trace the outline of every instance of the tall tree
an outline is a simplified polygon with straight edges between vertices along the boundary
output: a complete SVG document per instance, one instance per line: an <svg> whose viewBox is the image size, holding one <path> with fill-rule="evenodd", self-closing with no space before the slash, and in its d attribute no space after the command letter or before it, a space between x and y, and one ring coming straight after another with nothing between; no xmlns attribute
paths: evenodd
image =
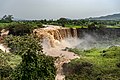
<svg viewBox="0 0 120 80"><path fill-rule="evenodd" d="M12 22L14 17L12 16L14 15L4 15L1 20L3 22Z"/></svg>
<svg viewBox="0 0 120 80"><path fill-rule="evenodd" d="M13 80L54 80L55 78L56 70L54 66L54 59L52 57L46 56L43 54L42 53L42 47L39 41L34 38L35 37L30 35L28 36L21 36L23 37L17 36L8 36L6 39L6 43L7 41L8 45L12 50L11 52L21 55L22 59L22 62L16 67L15 71L14 71L12 76Z"/></svg>

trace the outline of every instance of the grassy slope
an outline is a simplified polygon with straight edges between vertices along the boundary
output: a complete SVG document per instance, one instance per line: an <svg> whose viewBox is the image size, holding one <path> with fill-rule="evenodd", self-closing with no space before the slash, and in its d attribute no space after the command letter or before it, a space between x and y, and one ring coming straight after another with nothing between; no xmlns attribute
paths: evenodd
<svg viewBox="0 0 120 80"><path fill-rule="evenodd" d="M107 28L120 28L119 26L107 26Z"/></svg>
<svg viewBox="0 0 120 80"><path fill-rule="evenodd" d="M72 51L78 54L78 55L82 55L80 59L76 59L69 63L69 65L72 64L76 65L80 64L83 65L80 63L85 62L92 64L92 68L88 67L90 66L84 66L84 70L81 66L78 66L77 69L78 67L77 71L78 73L74 72L76 73L72 73L72 75L70 75L66 74L66 80L74 80L72 79L76 80L74 79L79 80L94 80L98 79L103 80L116 80L120 79L120 67L117 66L118 63L120 63L120 56L119 58L120 54L120 47L115 48L113 47L111 48L110 48L106 50L102 50L94 49L83 51L82 52L78 50L76 50ZM90 68L92 71L90 75L87 74L86 70L89 71L89 69L86 68ZM81 70L79 69L83 69L82 73L78 71L80 71ZM76 68L71 68L74 69ZM70 65L69 67L71 67ZM80 67L82 68L78 68ZM113 53L115 54L112 54Z"/></svg>

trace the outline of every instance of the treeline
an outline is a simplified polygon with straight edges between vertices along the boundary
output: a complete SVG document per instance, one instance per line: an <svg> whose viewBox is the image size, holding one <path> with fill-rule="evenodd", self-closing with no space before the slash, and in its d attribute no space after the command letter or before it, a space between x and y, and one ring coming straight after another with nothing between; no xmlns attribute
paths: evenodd
<svg viewBox="0 0 120 80"><path fill-rule="evenodd" d="M73 20L65 18L61 18L57 20L49 20L43 19L45 20L39 20L40 22L44 24L57 25L65 27L67 25L71 25L75 26L73 25L80 26L87 26L93 24L97 26L102 26L100 25L107 26L119 26L120 28L120 21L114 20L95 20L83 19Z"/></svg>
<svg viewBox="0 0 120 80"><path fill-rule="evenodd" d="M97 27L106 26L116 26L120 27L120 20L98 20L84 19L74 19L74 20L66 18L61 18L56 20L50 19L52 20L45 20L47 19L41 20L16 20L18 21L14 20L12 19L14 19L13 15L5 15L5 17L4 15L2 19L1 17L0 23L9 23L14 22L19 23L32 24L34 26L39 27L43 27L42 24L55 25L64 26L62 27L67 27L67 25L70 25L75 26L73 25L78 26L87 26L87 27L92 24L96 25Z"/></svg>
<svg viewBox="0 0 120 80"><path fill-rule="evenodd" d="M29 34L31 33L33 29L39 28L43 28L44 26L44 24L49 25L56 25L64 27L77 28L75 27L82 28L87 28L91 29L102 28L107 28L109 25L112 29L113 28L117 27L115 26L120 27L120 21L110 20L95 20L83 19L73 20L65 18L61 18L56 20L51 19L53 20L45 20L47 19L41 20L16 20L18 21L12 20L15 18L11 15L5 15L5 17L4 15L2 19L1 17L0 24L0 30L5 29L10 31L10 34L15 35L24 35Z"/></svg>
<svg viewBox="0 0 120 80"><path fill-rule="evenodd" d="M7 15L3 16L3 17L0 21L0 30L5 29L5 30L9 30L9 34L15 35L18 36L18 35L21 36L32 33L33 29L40 28L44 27L43 26L41 22L39 21L14 21L13 18L15 18L11 15Z"/></svg>

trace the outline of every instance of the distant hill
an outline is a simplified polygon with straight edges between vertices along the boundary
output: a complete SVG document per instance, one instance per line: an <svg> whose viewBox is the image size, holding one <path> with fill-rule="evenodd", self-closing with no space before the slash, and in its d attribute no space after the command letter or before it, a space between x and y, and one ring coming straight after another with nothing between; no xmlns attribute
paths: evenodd
<svg viewBox="0 0 120 80"><path fill-rule="evenodd" d="M119 14L108 15L106 16L96 17L88 18L91 20L120 20L120 12Z"/></svg>

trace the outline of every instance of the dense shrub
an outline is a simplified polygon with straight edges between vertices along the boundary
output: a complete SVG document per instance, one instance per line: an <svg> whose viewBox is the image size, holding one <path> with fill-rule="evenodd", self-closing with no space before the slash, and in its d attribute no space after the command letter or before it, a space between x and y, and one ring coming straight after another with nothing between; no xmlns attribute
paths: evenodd
<svg viewBox="0 0 120 80"><path fill-rule="evenodd" d="M83 74L84 73L91 74L92 66L92 64L88 62L78 62L80 63L69 64L71 63L66 64L68 63L63 64L63 70L65 74L69 72L69 74ZM68 69L69 69L69 70L68 71Z"/></svg>
<svg viewBox="0 0 120 80"><path fill-rule="evenodd" d="M54 62L53 58L48 56L42 55L39 56L38 59L34 60L29 58L28 54L27 56L26 54L26 58L24 58L20 64L20 65L17 66L14 71L12 75L12 79L15 80L54 80L55 78L56 71L54 66Z"/></svg>
<svg viewBox="0 0 120 80"><path fill-rule="evenodd" d="M1 50L0 53L0 80L9 79L10 75L12 71L12 69L10 65L9 65L7 61L9 60L9 59L6 54L7 53L3 53Z"/></svg>
<svg viewBox="0 0 120 80"><path fill-rule="evenodd" d="M42 53L43 52L42 49L43 49L41 44L38 39L37 41L37 37L36 39L33 35L17 36L9 35L9 37L8 35L5 39L5 43L9 46L7 47L12 48L10 50L11 52L16 54L21 55L25 53L25 51L29 49L29 50L37 52L38 51Z"/></svg>
<svg viewBox="0 0 120 80"><path fill-rule="evenodd" d="M85 50L81 52L77 51L77 55L78 54L84 53L85 55L80 56L80 59L76 59L71 61L72 62L66 63L63 65L63 69L65 74L65 79L68 80L119 80L120 78L120 51L120 47L118 46L113 46L106 49L101 51L101 50L94 48L93 48L89 50ZM73 50L69 50L75 52L76 52L76 49L71 49Z"/></svg>
<svg viewBox="0 0 120 80"><path fill-rule="evenodd" d="M94 48L89 49L91 50L84 50L84 52L89 53L96 51L98 51L98 49Z"/></svg>
<svg viewBox="0 0 120 80"><path fill-rule="evenodd" d="M30 34L32 30L32 26L27 24L17 23L18 24L12 24L7 26L9 27L5 27L9 30L9 34L20 36L28 34Z"/></svg>
<svg viewBox="0 0 120 80"><path fill-rule="evenodd" d="M21 63L17 66L13 72L12 77L13 80L54 80L55 78L56 70L54 66L54 59L52 57L46 56L43 54L42 53L42 47L40 43L35 37L31 35L21 36L22 37L18 36L11 36L13 35L9 36L5 39L5 41L11 49L12 52L21 56L22 58L22 59Z"/></svg>
<svg viewBox="0 0 120 80"><path fill-rule="evenodd" d="M112 46L110 47L106 50L103 50L102 54L100 54L104 57L110 58L119 57L120 55L120 47L116 46Z"/></svg>
<svg viewBox="0 0 120 80"><path fill-rule="evenodd" d="M10 79L11 72L14 70L8 65L4 66L0 66L0 78L4 80L5 79Z"/></svg>
<svg viewBox="0 0 120 80"><path fill-rule="evenodd" d="M98 28L101 29L107 28L107 26L105 25L100 24L99 26L98 24Z"/></svg>
<svg viewBox="0 0 120 80"><path fill-rule="evenodd" d="M65 76L66 74L66 78L67 80L71 79L70 80L73 80L76 79L74 80L79 79L81 78L81 80L84 78L84 79L91 79L91 75L93 70L93 64L92 64L89 62L70 62L72 63L67 63L63 64L63 69ZM85 78L85 77L86 77L87 78ZM72 79L72 78L73 78L74 79Z"/></svg>
<svg viewBox="0 0 120 80"><path fill-rule="evenodd" d="M97 27L94 22L88 24L88 29L97 29Z"/></svg>
<svg viewBox="0 0 120 80"><path fill-rule="evenodd" d="M68 51L70 52L74 52L76 54L81 55L85 55L84 52L76 48L69 48Z"/></svg>

